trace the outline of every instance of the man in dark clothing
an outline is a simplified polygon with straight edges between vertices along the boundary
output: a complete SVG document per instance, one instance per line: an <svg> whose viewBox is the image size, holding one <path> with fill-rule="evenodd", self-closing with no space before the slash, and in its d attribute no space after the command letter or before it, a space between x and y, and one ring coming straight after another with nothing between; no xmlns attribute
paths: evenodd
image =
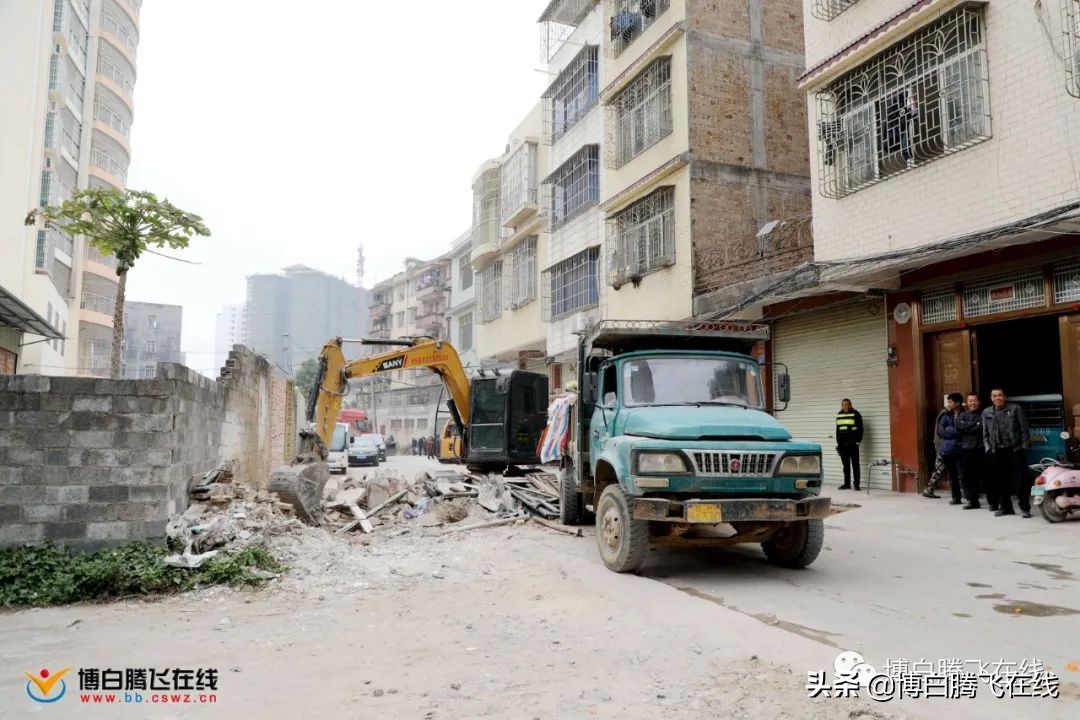
<svg viewBox="0 0 1080 720"><path fill-rule="evenodd" d="M854 490L860 491L861 473L859 451L859 446L862 441L864 429L861 414L853 406L849 399L844 399L836 419L836 429L837 451L842 461L844 476L844 482L838 489L852 489L852 478L854 481Z"/></svg>
<svg viewBox="0 0 1080 720"><path fill-rule="evenodd" d="M962 505L960 466L961 455L960 434L956 424L964 398L958 393L950 393L947 398L947 412L940 417L938 433L941 439L938 453L950 477L951 505Z"/></svg>
<svg viewBox="0 0 1080 720"><path fill-rule="evenodd" d="M984 466L984 451L981 403L979 397L974 393L969 393L966 399L966 409L957 417L956 426L960 436L961 460L960 472L964 493L967 499L964 509L978 509L980 505L979 498L981 485L986 485L987 501L991 510L996 512L998 507L996 490L985 481Z"/></svg>
<svg viewBox="0 0 1080 720"><path fill-rule="evenodd" d="M936 499L940 497L934 492L946 470L945 463L940 451L941 439L940 433L942 418L951 411L946 407L939 411L934 422L934 439L935 461L934 466L929 481L922 493L924 497Z"/></svg>
<svg viewBox="0 0 1080 720"><path fill-rule="evenodd" d="M984 447L991 479L998 494L999 510L995 512L995 517L1015 515L1010 497L1016 492L1023 518L1031 518L1030 505L1031 481L1028 477L1025 456L1030 444L1030 438L1028 421L1022 409L1017 404L1008 402L1005 392L998 387L991 391L992 406L984 409L982 418Z"/></svg>

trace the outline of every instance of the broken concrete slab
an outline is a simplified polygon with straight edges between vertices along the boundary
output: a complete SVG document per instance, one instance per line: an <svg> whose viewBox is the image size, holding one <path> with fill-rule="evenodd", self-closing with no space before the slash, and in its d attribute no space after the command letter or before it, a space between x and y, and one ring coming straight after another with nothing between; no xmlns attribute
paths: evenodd
<svg viewBox="0 0 1080 720"><path fill-rule="evenodd" d="M277 493L281 501L292 505L297 517L308 524L319 525L322 521L322 499L325 486L329 479L329 469L325 463L317 462L278 467L271 475L268 487L268 491Z"/></svg>

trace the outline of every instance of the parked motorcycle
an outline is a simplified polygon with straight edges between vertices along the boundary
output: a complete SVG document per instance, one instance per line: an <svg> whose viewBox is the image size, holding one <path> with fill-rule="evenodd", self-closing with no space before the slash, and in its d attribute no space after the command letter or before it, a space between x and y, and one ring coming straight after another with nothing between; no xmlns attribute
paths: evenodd
<svg viewBox="0 0 1080 720"><path fill-rule="evenodd" d="M1040 512L1047 521L1053 523L1061 522L1074 513L1080 513L1080 466L1060 462L1047 458L1040 463L1029 467L1039 473L1032 486L1032 502L1039 505Z"/></svg>

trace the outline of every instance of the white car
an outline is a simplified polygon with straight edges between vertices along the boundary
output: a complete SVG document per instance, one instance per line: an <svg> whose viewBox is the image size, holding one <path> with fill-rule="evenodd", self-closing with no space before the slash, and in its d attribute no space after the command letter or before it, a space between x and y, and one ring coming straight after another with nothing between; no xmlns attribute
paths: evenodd
<svg viewBox="0 0 1080 720"><path fill-rule="evenodd" d="M343 423L337 423L328 450L327 463L330 473L339 472L346 473L348 468L348 450L349 440L348 425Z"/></svg>

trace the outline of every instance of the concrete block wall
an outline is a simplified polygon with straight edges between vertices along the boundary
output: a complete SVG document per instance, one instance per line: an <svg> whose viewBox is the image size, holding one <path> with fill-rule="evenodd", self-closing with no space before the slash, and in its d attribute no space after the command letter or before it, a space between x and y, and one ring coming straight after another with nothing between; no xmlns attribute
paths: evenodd
<svg viewBox="0 0 1080 720"><path fill-rule="evenodd" d="M36 376L0 376L0 546L51 541L87 550L135 540L162 538L169 517L186 509L189 478L224 464L232 468L238 478L258 487L265 485L271 466L284 460L284 431L297 424L283 415L296 410L292 381L274 377L268 362L239 345L230 354L224 374L218 381L210 380L179 364L160 364L157 379L121 380ZM276 425L283 444L277 454L272 454L270 439ZM273 417L272 406L282 417Z"/></svg>

